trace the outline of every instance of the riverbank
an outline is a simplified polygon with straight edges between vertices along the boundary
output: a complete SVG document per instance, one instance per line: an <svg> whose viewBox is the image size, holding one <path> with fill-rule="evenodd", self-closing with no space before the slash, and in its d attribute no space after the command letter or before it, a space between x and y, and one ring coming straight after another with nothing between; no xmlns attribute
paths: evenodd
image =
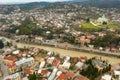
<svg viewBox="0 0 120 80"><path fill-rule="evenodd" d="M109 61L113 64L120 63L120 58L115 57L111 56L107 56L94 53L90 52L92 53L83 52L71 50L67 50L53 47L45 46L37 45L22 43L16 43L16 44L19 48L23 48L24 46L29 47L37 47L41 49L44 49L49 51L53 51L59 53L61 54L59 55L64 55L62 56L68 55L72 57L86 56L89 58L97 56L98 57L102 57L104 59ZM4 37L0 37L0 38L4 38L9 41L10 41L12 40Z"/></svg>

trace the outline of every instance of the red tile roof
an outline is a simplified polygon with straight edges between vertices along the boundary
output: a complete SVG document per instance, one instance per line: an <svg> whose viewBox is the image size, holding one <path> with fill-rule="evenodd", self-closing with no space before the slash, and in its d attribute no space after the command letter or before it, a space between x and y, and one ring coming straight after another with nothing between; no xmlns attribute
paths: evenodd
<svg viewBox="0 0 120 80"><path fill-rule="evenodd" d="M85 39L87 37L83 36L80 36L80 38Z"/></svg>
<svg viewBox="0 0 120 80"><path fill-rule="evenodd" d="M41 74L43 75L47 74L47 70L41 70Z"/></svg>
<svg viewBox="0 0 120 80"><path fill-rule="evenodd" d="M8 78L5 80L13 80L9 78Z"/></svg>
<svg viewBox="0 0 120 80"><path fill-rule="evenodd" d="M57 67L60 62L60 60L56 59L55 58L53 65L53 66Z"/></svg>
<svg viewBox="0 0 120 80"><path fill-rule="evenodd" d="M5 55L4 60L9 60L15 62L19 59L15 56L13 56L9 55L11 56L6 56Z"/></svg>
<svg viewBox="0 0 120 80"><path fill-rule="evenodd" d="M70 72L66 72L66 76L71 78L72 80L75 76L74 75L74 73Z"/></svg>
<svg viewBox="0 0 120 80"><path fill-rule="evenodd" d="M63 73L59 76L58 80L66 80L67 78L66 74L64 73Z"/></svg>
<svg viewBox="0 0 120 80"><path fill-rule="evenodd" d="M7 68L11 68L16 66L16 63L14 63L6 65L9 67Z"/></svg>
<svg viewBox="0 0 120 80"><path fill-rule="evenodd" d="M34 68L26 68L28 69L24 69L24 76L28 76L26 75L30 74L34 72Z"/></svg>
<svg viewBox="0 0 120 80"><path fill-rule="evenodd" d="M81 56L80 59L82 60L86 60L88 58L85 56Z"/></svg>
<svg viewBox="0 0 120 80"><path fill-rule="evenodd" d="M8 78L5 80L13 80L9 78Z"/></svg>

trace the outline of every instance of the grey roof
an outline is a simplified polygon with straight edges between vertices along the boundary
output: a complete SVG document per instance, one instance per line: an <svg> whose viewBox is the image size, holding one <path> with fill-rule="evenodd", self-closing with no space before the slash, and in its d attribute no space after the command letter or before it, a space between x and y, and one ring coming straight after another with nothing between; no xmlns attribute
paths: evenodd
<svg viewBox="0 0 120 80"><path fill-rule="evenodd" d="M28 58L27 59L25 58L15 62L17 66L18 66L27 62L34 60L34 58L32 57Z"/></svg>

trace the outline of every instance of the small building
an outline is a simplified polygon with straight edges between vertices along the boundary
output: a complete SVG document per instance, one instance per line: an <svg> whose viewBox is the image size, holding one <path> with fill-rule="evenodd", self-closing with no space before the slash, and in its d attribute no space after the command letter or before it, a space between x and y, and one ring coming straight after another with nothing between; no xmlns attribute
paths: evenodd
<svg viewBox="0 0 120 80"><path fill-rule="evenodd" d="M107 74L106 74L102 76L100 80L112 80L112 76Z"/></svg>
<svg viewBox="0 0 120 80"><path fill-rule="evenodd" d="M23 69L24 71L25 68L29 68L29 67L33 66L34 62L34 58L32 57L28 58L25 58L15 62L8 65L9 72L10 74L14 73Z"/></svg>
<svg viewBox="0 0 120 80"><path fill-rule="evenodd" d="M54 80L56 74L58 70L57 68L54 68L53 71L49 77L48 80Z"/></svg>
<svg viewBox="0 0 120 80"><path fill-rule="evenodd" d="M22 80L21 77L20 73L16 73L5 77L3 80Z"/></svg>
<svg viewBox="0 0 120 80"><path fill-rule="evenodd" d="M35 70L34 68L27 68L25 69L24 70L24 76L26 77L27 76L28 78L29 74L33 74Z"/></svg>
<svg viewBox="0 0 120 80"><path fill-rule="evenodd" d="M108 23L108 20L105 16L104 14L103 16L98 18L97 22L102 24L105 23L103 22Z"/></svg>
<svg viewBox="0 0 120 80"><path fill-rule="evenodd" d="M76 63L75 66L80 69L82 69L82 68L84 64L84 63L79 61L79 62Z"/></svg>
<svg viewBox="0 0 120 80"><path fill-rule="evenodd" d="M8 55L9 56L5 56L3 60L4 64L9 65L7 64L11 64L17 61L18 59L16 56Z"/></svg>

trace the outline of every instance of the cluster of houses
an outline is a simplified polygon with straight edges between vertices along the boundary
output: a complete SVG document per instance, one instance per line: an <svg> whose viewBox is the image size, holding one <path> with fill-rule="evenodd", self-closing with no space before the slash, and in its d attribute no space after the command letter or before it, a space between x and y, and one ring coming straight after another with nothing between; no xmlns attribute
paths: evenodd
<svg viewBox="0 0 120 80"><path fill-rule="evenodd" d="M58 13L56 12L57 10L58 9L39 10L34 9L29 11L30 12L23 12L25 11L20 12L20 8L18 6L17 10L14 11L9 14L0 14L0 19L5 20L6 22L6 24L3 24L1 20L1 22L0 27L1 25L0 29L1 31L5 31L10 29L11 30L16 26L18 26L22 23L19 22L26 20L25 19L28 15L33 23L35 18L37 21L36 25L40 28L49 28L53 27L51 28L56 29L62 28L64 32L69 33L67 32L72 33L72 36L73 34L75 38L80 44L80 45L85 46L83 45L91 43L91 39L95 39L93 38L97 37L93 34L81 35L80 34L78 35L74 35L75 34L80 32L78 31L71 31L71 26L69 25L76 24L81 24L80 20L79 19L75 19L75 21L71 19L75 16L76 17L80 15L82 15L80 16L84 15L88 14L84 11L87 11L87 8L81 5L77 5L76 3L76 6L75 10L74 7L72 12L70 12L66 13L68 14L63 13L59 13L59 11L67 11L67 8L63 9L65 8L59 9ZM107 9L109 10L102 9L95 7L90 7L91 12L96 14L100 14L98 15L101 16L101 12L106 13L105 15L109 18L110 18L109 16L113 17L115 17L111 19L117 20L115 19L117 18L119 17L118 13L114 13L118 11L118 9ZM108 23L108 19L103 15L103 16L98 18L97 22L93 22L91 23L95 25L99 24L102 24L104 22ZM41 36L35 36L35 34L33 38L32 36L32 40L36 42L34 43L38 43L41 44L41 40L42 41L46 38L44 37L40 35ZM61 38L65 36L67 36L63 33L64 34L58 34L57 32L54 34L52 34L53 38L58 40L60 36ZM20 35L19 38L22 40L28 41L28 37L26 35L24 36L25 35ZM98 32L98 35L97 36L103 36L107 33L102 32ZM111 49L111 50L115 52L119 50L115 47L112 48L114 49ZM49 34L53 32L47 31L44 33ZM107 48L106 51L109 51L110 49L110 48ZM15 25L15 26L9 27L7 27L11 25ZM76 9L77 7L78 11L77 9L78 12L76 14ZM110 29L110 31L114 31L115 33L115 30ZM20 30L16 30L17 34L19 31ZM107 13L110 13L108 17L108 14ZM52 40L53 42L55 41L53 40ZM68 8L69 10L69 5ZM16 38L18 39L18 37ZM80 9L80 12L79 10ZM116 16L117 14L117 17Z"/></svg>
<svg viewBox="0 0 120 80"><path fill-rule="evenodd" d="M97 32L93 34L89 33L87 34L75 32L73 33L71 33L75 36L75 40L81 45L79 46L86 46L86 43L89 48L93 48L94 50L94 48L99 49L101 48L104 52L105 51L109 52L110 51L110 47L105 47L107 48L99 46L99 48L96 48L93 44L91 47L91 42L92 42L98 37L103 37L108 33L104 32ZM113 46L112 48L111 46L111 51L114 52L119 52L120 50L119 46L115 47L117 46ZM118 38L120 36L118 33Z"/></svg>
<svg viewBox="0 0 120 80"><path fill-rule="evenodd" d="M26 80L26 77L27 79L29 75L34 73L34 72L42 75L41 79L44 80L48 79L49 80L65 80L69 79L82 80L80 79L88 80L87 78L81 75L75 73L71 70L70 72L69 70L71 65L70 60L71 57L67 56L61 59L60 57L56 58L55 56L52 56L52 52L48 52L46 55L48 56L44 58L42 57L41 57L37 59L33 57L29 56L31 55L35 55L38 54L39 50L35 48L34 47L33 52L23 52L19 50L16 50L9 48L9 52L8 50L4 50L4 54L6 54L3 59L3 63L8 67L8 70L10 75L5 77L4 80ZM76 62L76 67L80 68L84 65L83 64L82 62L78 62L77 64ZM87 59L86 56L85 59Z"/></svg>
<svg viewBox="0 0 120 80"><path fill-rule="evenodd" d="M17 41L25 42L28 43L32 43L30 42L38 44L52 45L56 46L57 45L58 46L63 45L63 40L64 42L63 37L67 36L64 34L59 34L58 36L56 33L54 38L56 39L52 39L50 40L43 38L45 37L39 36L30 35L32 36L24 35L15 36L14 39ZM106 32L102 32L88 33L87 34L79 31L80 32L74 31L69 34L72 34L75 38L75 43L77 43L81 46L85 46L86 47L91 48L91 43L95 41L94 40L98 37L104 37L107 33ZM92 46L93 50L94 48L100 50L108 52L112 51L113 52L119 52L120 50L119 46L113 46L112 45L111 50L109 46L107 47L102 47L100 46L96 48L93 44ZM119 33L118 35L117 33L116 36L120 37ZM72 47L68 45L67 47L71 47L72 49ZM113 31L112 29L111 33ZM61 38L58 38L59 36ZM55 38L56 36L57 38Z"/></svg>
<svg viewBox="0 0 120 80"><path fill-rule="evenodd" d="M44 53L40 52L42 50L38 48L21 49L17 49L13 47L8 47L3 49L3 53L4 57L3 58L3 62L7 67L7 69L9 73L9 75L3 78L5 79L2 80L29 80L29 76L34 73L38 74L40 79L43 80L90 80L87 77L80 74L80 70L84 69L88 66L85 63L85 62L87 59L87 57L85 56L77 57L63 56L57 55L53 52L48 52ZM92 61L92 63L93 65L100 70L102 69L110 63L108 62L106 62L106 63L102 61L98 58L97 58ZM118 64L112 69L115 76L120 77L120 73L119 68L120 70L120 65ZM101 78L101 80L111 80L113 78L112 75L108 74L105 74L99 78ZM41 55L45 55L44 57Z"/></svg>

